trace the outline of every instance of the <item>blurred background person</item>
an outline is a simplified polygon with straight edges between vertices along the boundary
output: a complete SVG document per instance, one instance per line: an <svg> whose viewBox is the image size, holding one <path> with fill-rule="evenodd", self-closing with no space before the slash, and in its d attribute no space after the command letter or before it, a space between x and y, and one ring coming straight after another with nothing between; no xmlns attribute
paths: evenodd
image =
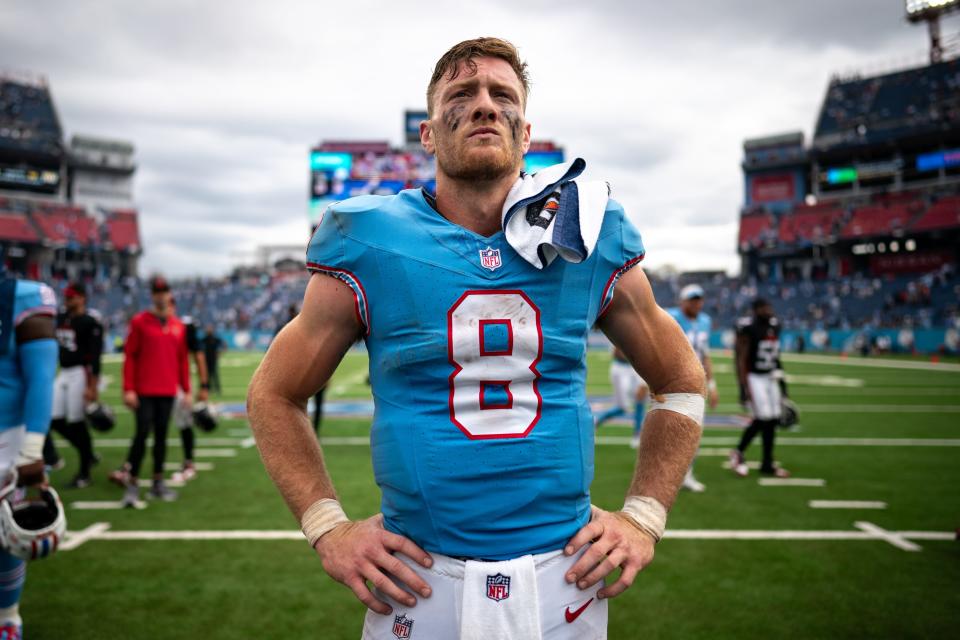
<svg viewBox="0 0 960 640"><path fill-rule="evenodd" d="M208 324L205 328L204 336L201 340L201 347L205 358L210 389L219 396L222 392L221 384L219 374L219 359L220 353L226 349L226 344L222 338L217 334L214 325Z"/></svg>
<svg viewBox="0 0 960 640"><path fill-rule="evenodd" d="M138 314L131 320L124 348L123 381L123 403L135 413L136 429L126 461L121 469L112 473L110 479L125 487L123 505L129 507L136 506L139 501L138 479L148 436L153 432L153 480L149 495L154 498L169 501L176 500L177 494L165 484L163 475L166 452L166 435L178 387L186 394L189 403L190 382L186 329L173 312L169 283L157 275L150 282L152 307Z"/></svg>
<svg viewBox="0 0 960 640"><path fill-rule="evenodd" d="M648 385L628 361L624 353L614 346L612 353L612 359L610 367L610 378L614 393L615 405L598 416L595 423L596 428L612 418L630 414L632 412L634 420L630 447L636 449L639 445L640 437L649 391Z"/></svg>
<svg viewBox="0 0 960 640"><path fill-rule="evenodd" d="M68 486L75 488L84 488L91 483L90 471L95 459L92 440L86 421L86 407L98 401L98 390L103 342L103 328L97 313L87 309L86 289L82 283L73 282L64 291L65 310L58 314L56 322L56 335L59 346L59 361L60 369L54 385L51 430L60 434L77 450L79 458L79 470Z"/></svg>

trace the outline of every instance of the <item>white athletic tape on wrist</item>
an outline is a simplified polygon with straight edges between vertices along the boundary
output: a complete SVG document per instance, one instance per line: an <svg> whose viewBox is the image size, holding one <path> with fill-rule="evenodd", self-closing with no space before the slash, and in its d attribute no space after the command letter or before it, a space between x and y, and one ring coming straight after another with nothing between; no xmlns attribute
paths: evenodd
<svg viewBox="0 0 960 640"><path fill-rule="evenodd" d="M21 466L42 460L43 456L43 446L47 435L31 432L27 432L24 437L18 457L17 465Z"/></svg>
<svg viewBox="0 0 960 640"><path fill-rule="evenodd" d="M301 529L312 548L322 536L340 524L350 521L337 500L328 498L319 500L312 504L304 513L301 519Z"/></svg>
<svg viewBox="0 0 960 640"><path fill-rule="evenodd" d="M667 510L659 501L652 497L646 496L628 496L621 511L628 516L638 528L650 535L658 542L662 539L665 530L667 517Z"/></svg>
<svg viewBox="0 0 960 640"><path fill-rule="evenodd" d="M692 419L699 425L703 424L705 405L704 397L700 394L694 393L673 393L667 394L653 395L648 412L649 413L659 410L669 410L686 416Z"/></svg>

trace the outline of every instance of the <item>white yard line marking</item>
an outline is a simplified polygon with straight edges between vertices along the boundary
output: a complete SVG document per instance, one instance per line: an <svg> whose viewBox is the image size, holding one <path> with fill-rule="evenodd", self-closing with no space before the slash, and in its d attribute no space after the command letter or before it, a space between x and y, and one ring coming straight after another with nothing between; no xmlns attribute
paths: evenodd
<svg viewBox="0 0 960 640"><path fill-rule="evenodd" d="M786 374L786 380L790 385L807 386L845 387L850 388L859 388L864 386L865 381L857 378L848 378L832 375L806 375Z"/></svg>
<svg viewBox="0 0 960 640"><path fill-rule="evenodd" d="M197 444L202 445L215 446L240 446L244 440L237 438L209 438L200 436L196 440ZM94 438L94 443L96 447L112 448L125 448L131 446L131 439L117 438ZM168 438L166 442L168 446L179 446L182 442L179 438ZM68 442L59 438L54 440L57 447L70 447Z"/></svg>
<svg viewBox="0 0 960 640"><path fill-rule="evenodd" d="M123 501L76 501L69 504L71 509L84 510L118 510L124 508ZM146 502L142 501L138 501L135 508L140 509L146 508Z"/></svg>
<svg viewBox="0 0 960 640"><path fill-rule="evenodd" d="M194 462L194 468L198 471L210 471L214 470L215 466L212 462ZM181 471L183 466L182 463L176 462L168 462L164 464L164 469L168 471Z"/></svg>
<svg viewBox="0 0 960 640"><path fill-rule="evenodd" d="M904 360L874 358L870 359L862 358L846 358L834 356L789 354L782 354L781 358L788 362L794 362L877 368L904 369L949 372L960 372L960 364L923 362Z"/></svg>
<svg viewBox="0 0 960 640"><path fill-rule="evenodd" d="M323 445L339 445L362 446L368 446L370 443L369 437L322 437L321 441Z"/></svg>
<svg viewBox="0 0 960 640"><path fill-rule="evenodd" d="M237 457L237 450L228 448L197 448L194 452L195 457Z"/></svg>
<svg viewBox="0 0 960 640"><path fill-rule="evenodd" d="M244 439L239 443L240 447L245 449L255 447L256 442L254 437L251 436Z"/></svg>
<svg viewBox="0 0 960 640"><path fill-rule="evenodd" d="M667 530L664 537L680 540L762 540L785 541L837 541L841 540L862 541L885 541L906 551L917 551L921 548L907 539L938 541L951 541L957 539L954 532L887 531L870 523L856 522L859 531L848 530ZM212 541L235 540L278 540L303 541L302 532L290 530L161 531L110 531L105 523L99 523L79 532L68 534L68 541L76 537L77 543L60 546L65 550L74 549L86 542L93 541Z"/></svg>
<svg viewBox="0 0 960 640"><path fill-rule="evenodd" d="M826 480L822 479L794 478L759 478L757 483L761 486L795 486L822 487L826 485Z"/></svg>
<svg viewBox="0 0 960 640"><path fill-rule="evenodd" d="M887 503L882 501L853 501L831 500L812 500L808 502L808 507L816 509L877 509L881 510L887 508Z"/></svg>
<svg viewBox="0 0 960 640"><path fill-rule="evenodd" d="M885 405L852 403L846 404L816 404L800 403L799 407L801 412L818 413L909 413L960 413L960 405ZM738 404L722 404L717 407L717 411L735 413L743 409Z"/></svg>
<svg viewBox="0 0 960 640"><path fill-rule="evenodd" d="M165 480L165 484L169 487L180 488L186 486L186 482L181 479L176 479L170 478ZM150 488L153 484L153 480L149 479L139 479L138 482L138 486L142 488Z"/></svg>
<svg viewBox="0 0 960 640"><path fill-rule="evenodd" d="M871 534L877 538L885 541L892 545L905 551L917 552L922 550L920 546L907 540L901 533L888 531L872 523L863 521L854 522L854 526L863 531Z"/></svg>
<svg viewBox="0 0 960 640"><path fill-rule="evenodd" d="M330 397L339 396L343 395L349 388L361 383L364 382L368 374L368 370L364 368L359 369L351 375L339 381L329 389Z"/></svg>
<svg viewBox="0 0 960 640"><path fill-rule="evenodd" d="M64 551L69 551L74 549L91 539L98 537L107 531L110 527L110 523L95 523L82 530L74 532L72 531L68 532L65 540L59 546L59 550Z"/></svg>
<svg viewBox="0 0 960 640"><path fill-rule="evenodd" d="M926 438L915 439L901 438L815 438L782 436L777 439L777 445L792 446L889 446L894 447L917 446L944 447L960 447L960 439L948 439ZM712 445L736 445L740 439L736 437L712 436L701 437L701 444ZM621 438L625 443L627 438Z"/></svg>
<svg viewBox="0 0 960 640"><path fill-rule="evenodd" d="M950 532L901 531L897 533L902 537L909 539L940 541L952 541L958 539L958 534Z"/></svg>

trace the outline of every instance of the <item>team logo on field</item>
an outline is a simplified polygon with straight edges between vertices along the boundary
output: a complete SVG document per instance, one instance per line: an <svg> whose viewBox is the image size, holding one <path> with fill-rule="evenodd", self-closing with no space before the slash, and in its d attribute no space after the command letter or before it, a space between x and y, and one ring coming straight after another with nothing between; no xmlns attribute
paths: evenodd
<svg viewBox="0 0 960 640"><path fill-rule="evenodd" d="M501 258L499 249L495 249L488 247L487 249L479 251L481 266L492 271L498 269L501 265Z"/></svg>
<svg viewBox="0 0 960 640"><path fill-rule="evenodd" d="M412 629L415 620L406 617L404 613L395 617L392 631L396 638L403 640L411 637Z"/></svg>
<svg viewBox="0 0 960 640"><path fill-rule="evenodd" d="M487 576L487 589L486 596L491 599L496 601L500 601L508 598L510 594L510 584L511 578L499 573L497 575Z"/></svg>

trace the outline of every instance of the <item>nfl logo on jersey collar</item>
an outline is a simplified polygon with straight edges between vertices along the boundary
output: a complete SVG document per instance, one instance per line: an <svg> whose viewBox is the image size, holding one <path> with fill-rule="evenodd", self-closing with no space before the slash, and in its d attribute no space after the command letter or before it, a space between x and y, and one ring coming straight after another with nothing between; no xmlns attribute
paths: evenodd
<svg viewBox="0 0 960 640"><path fill-rule="evenodd" d="M480 260L481 266L491 271L494 271L502 266L500 251L499 249L494 249L489 246L485 249L479 250Z"/></svg>

